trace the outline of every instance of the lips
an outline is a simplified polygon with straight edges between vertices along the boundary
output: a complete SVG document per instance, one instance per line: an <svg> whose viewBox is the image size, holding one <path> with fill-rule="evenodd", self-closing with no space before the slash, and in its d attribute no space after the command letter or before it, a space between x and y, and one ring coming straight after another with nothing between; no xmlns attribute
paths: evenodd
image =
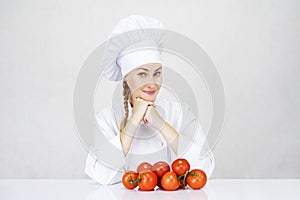
<svg viewBox="0 0 300 200"><path fill-rule="evenodd" d="M142 91L145 93L149 95L151 95L155 94L156 91Z"/></svg>

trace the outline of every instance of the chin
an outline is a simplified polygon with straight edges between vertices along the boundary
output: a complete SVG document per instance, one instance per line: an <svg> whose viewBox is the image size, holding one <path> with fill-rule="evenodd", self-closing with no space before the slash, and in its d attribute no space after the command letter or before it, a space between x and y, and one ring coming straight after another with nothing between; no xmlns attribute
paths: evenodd
<svg viewBox="0 0 300 200"><path fill-rule="evenodd" d="M156 98L156 95L155 97L151 97L143 95L143 97L142 98L147 101L155 102Z"/></svg>
<svg viewBox="0 0 300 200"><path fill-rule="evenodd" d="M157 94L153 95L148 95L142 92L137 94L133 97L135 98L139 96L140 97L146 101L155 102L157 97Z"/></svg>
<svg viewBox="0 0 300 200"><path fill-rule="evenodd" d="M155 102L156 98L152 98L146 97L142 99L145 99L147 101Z"/></svg>

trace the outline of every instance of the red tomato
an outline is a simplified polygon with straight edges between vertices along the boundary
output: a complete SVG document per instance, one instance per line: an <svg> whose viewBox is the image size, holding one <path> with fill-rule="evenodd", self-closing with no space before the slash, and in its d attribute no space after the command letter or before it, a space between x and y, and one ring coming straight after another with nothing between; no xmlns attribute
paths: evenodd
<svg viewBox="0 0 300 200"><path fill-rule="evenodd" d="M170 165L169 167L168 163L161 161L156 163L152 166L152 170L158 177L162 177L166 172L170 171Z"/></svg>
<svg viewBox="0 0 300 200"><path fill-rule="evenodd" d="M179 179L178 181L177 176L175 172L166 172L161 179L161 186L166 190L170 191L178 189L178 188L180 184Z"/></svg>
<svg viewBox="0 0 300 200"><path fill-rule="evenodd" d="M133 171L129 171L125 173L122 178L122 182L123 184L126 188L131 190L135 188L136 186L137 188L138 182L137 184L138 173L137 173Z"/></svg>
<svg viewBox="0 0 300 200"><path fill-rule="evenodd" d="M172 164L172 170L178 175L182 175L186 173L187 170L188 172L190 168L190 164L189 163L186 159L182 158L178 158L180 159L176 159Z"/></svg>
<svg viewBox="0 0 300 200"><path fill-rule="evenodd" d="M144 172L151 171L152 165L151 164L147 162L144 162L140 164L137 168L137 172L140 173Z"/></svg>
<svg viewBox="0 0 300 200"><path fill-rule="evenodd" d="M140 179L138 185L140 189L144 191L148 191L152 190L156 187L158 180L158 179L155 173L151 171L146 172L140 173L139 178Z"/></svg>
<svg viewBox="0 0 300 200"><path fill-rule="evenodd" d="M193 170L189 173L189 174L186 179L187 184L192 188L195 189L199 189L205 186L205 185L207 181L207 177L204 171L203 171L199 169L195 169Z"/></svg>

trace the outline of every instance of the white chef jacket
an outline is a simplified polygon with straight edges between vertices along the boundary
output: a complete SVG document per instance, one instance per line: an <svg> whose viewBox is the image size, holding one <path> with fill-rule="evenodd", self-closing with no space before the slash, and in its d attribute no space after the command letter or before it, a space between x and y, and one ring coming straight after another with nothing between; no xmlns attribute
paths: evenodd
<svg viewBox="0 0 300 200"><path fill-rule="evenodd" d="M204 148L206 141L205 136L198 120L186 104L178 104L180 103L158 98L155 103L156 104L156 108L161 117L175 129L179 133L178 146L178 151L177 156L168 145L166 141L160 133L149 126L141 122L137 130L135 137L132 142L130 150L126 157L124 157L120 140L120 123L124 114L123 104L109 106L96 114L96 118L102 133L114 147L119 150L119 156L109 157L111 161L114 159L119 163L118 167L112 167L104 161L93 155L93 151L89 152L86 162L85 173L91 178L100 184L107 185L121 182L125 170L132 170L136 171L136 167L142 162L148 162L152 164L159 161L164 161L170 164L177 158L184 158L189 161L191 169L203 169L209 178L213 171L215 164L214 158L212 153L206 149L207 153L205 158L200 157L200 153ZM105 152L102 147L101 153L110 156L111 152ZM132 109L129 105L129 119L132 114ZM97 141L95 141L95 148L97 152ZM94 140L98 140L96 136ZM101 133L95 133L96 135Z"/></svg>

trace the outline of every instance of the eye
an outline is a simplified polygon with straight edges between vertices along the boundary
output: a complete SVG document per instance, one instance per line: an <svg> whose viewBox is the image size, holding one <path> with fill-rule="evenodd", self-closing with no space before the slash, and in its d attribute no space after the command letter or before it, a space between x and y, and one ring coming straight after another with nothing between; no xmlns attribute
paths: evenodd
<svg viewBox="0 0 300 200"><path fill-rule="evenodd" d="M137 76L145 77L146 75L146 73L142 72L137 74L139 75Z"/></svg>
<svg viewBox="0 0 300 200"><path fill-rule="evenodd" d="M157 72L153 75L156 76L160 76L161 72Z"/></svg>

